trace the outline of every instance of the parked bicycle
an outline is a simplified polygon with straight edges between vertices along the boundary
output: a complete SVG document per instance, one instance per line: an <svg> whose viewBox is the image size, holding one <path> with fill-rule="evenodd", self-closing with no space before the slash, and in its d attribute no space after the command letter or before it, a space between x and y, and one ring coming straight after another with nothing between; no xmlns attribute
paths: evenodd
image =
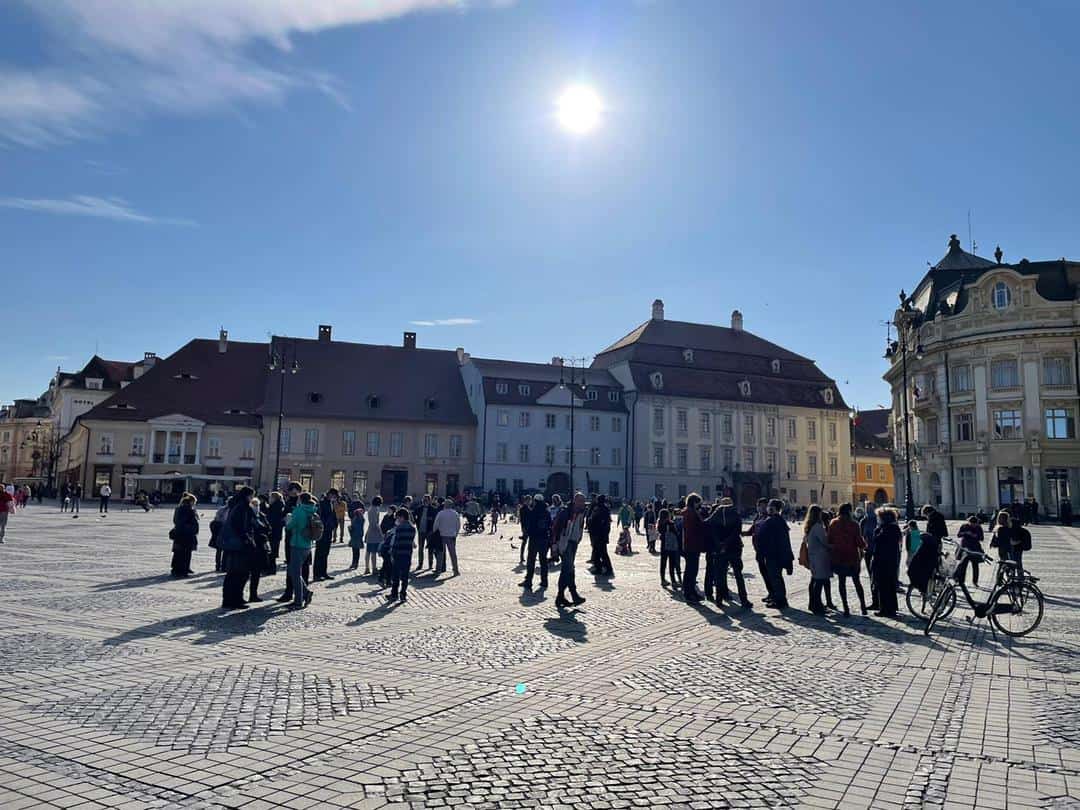
<svg viewBox="0 0 1080 810"><path fill-rule="evenodd" d="M908 586L906 597L907 605L912 614L926 620L938 597L947 586L958 565L957 556L960 547L957 543L947 538L942 538L937 565L927 584L926 590L921 590L913 585ZM955 591L943 606L940 618L946 618L956 607Z"/></svg>
<svg viewBox="0 0 1080 810"><path fill-rule="evenodd" d="M957 600L957 590L961 592L975 616L968 621L979 618L989 618L991 625L1007 635L1017 637L1029 634L1040 624L1044 611L1044 595L1022 569L1006 577L993 588L985 602L976 601L964 582L964 558L969 557L983 562L1019 568L1015 562L1007 560L996 561L981 553L960 549L957 554L959 563L937 596L929 614L924 632L928 635L939 620L950 614Z"/></svg>

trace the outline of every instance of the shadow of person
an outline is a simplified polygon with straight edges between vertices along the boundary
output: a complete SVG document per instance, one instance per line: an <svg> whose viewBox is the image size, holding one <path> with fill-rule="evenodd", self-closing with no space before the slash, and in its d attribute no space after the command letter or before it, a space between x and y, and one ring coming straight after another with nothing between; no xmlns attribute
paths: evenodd
<svg viewBox="0 0 1080 810"><path fill-rule="evenodd" d="M92 591L100 592L131 589L144 587L174 581L173 577L168 573L155 575L140 577L112 582L102 583L91 587Z"/></svg>
<svg viewBox="0 0 1080 810"><path fill-rule="evenodd" d="M119 646L130 642L160 637L176 640L183 639L197 645L215 644L258 632L266 622L275 617L286 615L289 611L273 603L264 603L245 610L228 611L218 608L196 612L157 621L130 629L101 641L106 646Z"/></svg>
<svg viewBox="0 0 1080 810"><path fill-rule="evenodd" d="M556 637L564 638L579 644L588 643L587 632L587 625L578 619L580 612L577 608L566 611L562 611L559 615L547 618L544 622L544 629Z"/></svg>
<svg viewBox="0 0 1080 810"><path fill-rule="evenodd" d="M384 602L371 609L366 611L353 620L348 622L346 626L353 627L376 621L388 615L401 605L396 598L392 599L388 598Z"/></svg>

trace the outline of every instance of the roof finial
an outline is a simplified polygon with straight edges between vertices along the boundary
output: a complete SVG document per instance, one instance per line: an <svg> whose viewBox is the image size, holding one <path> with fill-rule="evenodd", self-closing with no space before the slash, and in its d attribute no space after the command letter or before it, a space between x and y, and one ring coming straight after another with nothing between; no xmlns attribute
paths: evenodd
<svg viewBox="0 0 1080 810"><path fill-rule="evenodd" d="M1001 264L1003 256L1003 253L999 244L995 250L994 255L995 259L998 264Z"/></svg>
<svg viewBox="0 0 1080 810"><path fill-rule="evenodd" d="M955 233L950 235L949 244L949 248L950 252L954 250L962 250L958 237Z"/></svg>

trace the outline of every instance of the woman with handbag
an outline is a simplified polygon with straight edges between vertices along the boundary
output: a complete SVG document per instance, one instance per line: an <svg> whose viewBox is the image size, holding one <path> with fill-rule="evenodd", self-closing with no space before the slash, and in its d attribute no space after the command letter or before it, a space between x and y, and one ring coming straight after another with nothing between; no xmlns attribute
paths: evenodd
<svg viewBox="0 0 1080 810"><path fill-rule="evenodd" d="M171 574L172 578L186 578L192 574L191 565L191 556L197 545L197 537L199 529L199 519L194 507L196 501L195 496L190 493L184 493L173 515L173 528L168 535L172 541L172 553Z"/></svg>
<svg viewBox="0 0 1080 810"><path fill-rule="evenodd" d="M832 575L831 558L831 549L829 545L826 526L823 520L823 511L819 505L815 504L809 508L804 526L803 546L800 550L800 564L809 569L811 574L809 590L809 610L816 615L825 615L826 608L822 600L822 594Z"/></svg>

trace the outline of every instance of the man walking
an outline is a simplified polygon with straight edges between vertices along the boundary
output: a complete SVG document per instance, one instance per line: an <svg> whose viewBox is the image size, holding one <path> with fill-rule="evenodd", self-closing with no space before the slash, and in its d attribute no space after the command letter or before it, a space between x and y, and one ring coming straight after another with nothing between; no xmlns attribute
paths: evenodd
<svg viewBox="0 0 1080 810"><path fill-rule="evenodd" d="M436 574L446 571L446 555L449 554L454 577L459 575L459 568L456 547L456 542L461 526L459 513L453 508L453 502L449 497L442 501L442 507L434 517L430 534L438 536L439 544L442 548L436 569Z"/></svg>
<svg viewBox="0 0 1080 810"><path fill-rule="evenodd" d="M99 515L108 515L109 504L112 493L111 486L106 482L99 490L100 501L99 510Z"/></svg>
<svg viewBox="0 0 1080 810"><path fill-rule="evenodd" d="M793 575L794 556L791 549L789 527L782 515L783 502L778 499L768 501L766 518L762 524L757 536L759 552L764 558L764 565L770 597L766 599L766 603L780 611L788 607L785 582L783 572Z"/></svg>
<svg viewBox="0 0 1080 810"><path fill-rule="evenodd" d="M533 497L533 508L529 511L527 568L525 578L519 585L527 591L531 591L536 564L539 557L540 575L540 590L548 588L548 549L550 545L552 522L551 515L544 502L543 495L538 493Z"/></svg>
<svg viewBox="0 0 1080 810"><path fill-rule="evenodd" d="M577 593L575 571L575 559L578 547L582 539L585 525L585 511L586 503L585 496L580 492L575 492L571 504L560 511L554 523L552 534L557 544L557 549L562 560L558 585L559 593L555 601L556 607L563 608L583 604L586 600ZM568 590L571 596L569 601L564 597Z"/></svg>

